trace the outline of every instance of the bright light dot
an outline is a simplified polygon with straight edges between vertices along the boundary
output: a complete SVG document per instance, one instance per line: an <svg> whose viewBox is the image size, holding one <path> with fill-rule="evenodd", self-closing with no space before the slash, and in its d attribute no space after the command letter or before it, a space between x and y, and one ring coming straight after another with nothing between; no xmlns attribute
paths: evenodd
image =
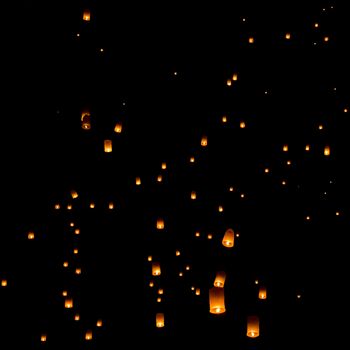
<svg viewBox="0 0 350 350"><path fill-rule="evenodd" d="M230 192L233 192L234 190L233 186L232 188L231 186L229 189Z"/></svg>
<svg viewBox="0 0 350 350"><path fill-rule="evenodd" d="M227 79L226 84L227 86L231 86L232 84L232 83L231 79Z"/></svg>
<svg viewBox="0 0 350 350"><path fill-rule="evenodd" d="M195 232L195 236L198 237L200 237L200 232L196 231L198 232Z"/></svg>
<svg viewBox="0 0 350 350"><path fill-rule="evenodd" d="M61 209L60 208L60 205L59 204L55 204L54 208L57 210Z"/></svg>
<svg viewBox="0 0 350 350"><path fill-rule="evenodd" d="M76 321L79 321L80 319L80 315L78 314L77 313L74 317L75 322Z"/></svg>
<svg viewBox="0 0 350 350"><path fill-rule="evenodd" d="M2 287L6 287L7 285L7 280L3 279L2 281L1 279L1 285Z"/></svg>
<svg viewBox="0 0 350 350"><path fill-rule="evenodd" d="M310 221L308 220L310 220L310 216L306 216L306 220Z"/></svg>
<svg viewBox="0 0 350 350"><path fill-rule="evenodd" d="M223 206L219 206L218 209L219 212L223 212Z"/></svg>
<svg viewBox="0 0 350 350"><path fill-rule="evenodd" d="M264 171L265 173L269 173L269 168L265 168Z"/></svg>
<svg viewBox="0 0 350 350"><path fill-rule="evenodd" d="M29 240L33 240L35 237L34 232L29 232L28 234L28 238Z"/></svg>
<svg viewBox="0 0 350 350"><path fill-rule="evenodd" d="M282 182L282 185L286 185L286 181L284 179Z"/></svg>
<svg viewBox="0 0 350 350"><path fill-rule="evenodd" d="M225 123L227 122L227 117L225 116L222 117L222 122Z"/></svg>
<svg viewBox="0 0 350 350"><path fill-rule="evenodd" d="M291 161L289 159L287 162L287 165L291 165Z"/></svg>
<svg viewBox="0 0 350 350"><path fill-rule="evenodd" d="M195 158L194 157L190 157L190 163L194 163L195 162Z"/></svg>
<svg viewBox="0 0 350 350"><path fill-rule="evenodd" d="M323 125L319 125L318 128L319 130L323 130Z"/></svg>
<svg viewBox="0 0 350 350"><path fill-rule="evenodd" d="M327 35L325 38L324 36L324 41L327 42L329 41L329 37Z"/></svg>
<svg viewBox="0 0 350 350"><path fill-rule="evenodd" d="M100 48L100 52L103 52L105 50L102 48Z"/></svg>
<svg viewBox="0 0 350 350"><path fill-rule="evenodd" d="M255 280L255 284L258 284L260 282L257 280Z"/></svg>
<svg viewBox="0 0 350 350"><path fill-rule="evenodd" d="M189 269L190 271L190 266L188 264L186 267L187 272Z"/></svg>
<svg viewBox="0 0 350 350"><path fill-rule="evenodd" d="M285 39L289 40L291 38L291 34L290 33L286 33L285 35Z"/></svg>
<svg viewBox="0 0 350 350"><path fill-rule="evenodd" d="M96 324L97 327L102 327L102 320L98 320Z"/></svg>
<svg viewBox="0 0 350 350"><path fill-rule="evenodd" d="M175 77L177 74L176 70L174 73Z"/></svg>
<svg viewBox="0 0 350 350"><path fill-rule="evenodd" d="M348 111L348 109L346 108L344 108L344 113L347 113Z"/></svg>
<svg viewBox="0 0 350 350"><path fill-rule="evenodd" d="M240 128L245 128L246 126L245 122L241 121L240 124Z"/></svg>
<svg viewBox="0 0 350 350"><path fill-rule="evenodd" d="M239 196L242 198L246 197L245 196L243 193Z"/></svg>
<svg viewBox="0 0 350 350"><path fill-rule="evenodd" d="M246 20L246 18L242 18L242 21L245 22Z"/></svg>
<svg viewBox="0 0 350 350"><path fill-rule="evenodd" d="M310 145L306 145L305 147L305 151L310 151Z"/></svg>
<svg viewBox="0 0 350 350"><path fill-rule="evenodd" d="M80 37L80 33L77 33L76 36L79 37Z"/></svg>
<svg viewBox="0 0 350 350"><path fill-rule="evenodd" d="M179 272L179 277L182 277L183 276L183 272Z"/></svg>
<svg viewBox="0 0 350 350"><path fill-rule="evenodd" d="M69 265L67 261L66 260L63 264L64 267L68 267L68 265Z"/></svg>
<svg viewBox="0 0 350 350"><path fill-rule="evenodd" d="M299 294L297 294L297 298L300 299L301 297L301 295Z"/></svg>
<svg viewBox="0 0 350 350"><path fill-rule="evenodd" d="M317 24L316 22L314 25L315 28L318 28L319 26L318 22Z"/></svg>
<svg viewBox="0 0 350 350"><path fill-rule="evenodd" d="M213 235L212 237L212 234L208 234L207 237L207 239L210 239L208 240L212 239Z"/></svg>
<svg viewBox="0 0 350 350"><path fill-rule="evenodd" d="M337 216L341 215L340 214L337 210L336 215Z"/></svg>
<svg viewBox="0 0 350 350"><path fill-rule="evenodd" d="M248 40L249 43L252 44L254 43L254 38L252 37L251 36Z"/></svg>

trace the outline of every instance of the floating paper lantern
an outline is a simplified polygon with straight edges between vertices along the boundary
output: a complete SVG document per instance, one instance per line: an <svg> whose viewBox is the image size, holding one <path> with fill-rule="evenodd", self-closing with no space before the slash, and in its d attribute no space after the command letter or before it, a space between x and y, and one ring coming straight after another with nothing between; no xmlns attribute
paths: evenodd
<svg viewBox="0 0 350 350"><path fill-rule="evenodd" d="M201 140L201 146L206 147L208 145L208 141L207 136L203 136Z"/></svg>
<svg viewBox="0 0 350 350"><path fill-rule="evenodd" d="M216 287L215 286L209 289L209 309L210 313L216 314L220 314L225 312L226 310L225 305L225 301L224 288Z"/></svg>
<svg viewBox="0 0 350 350"><path fill-rule="evenodd" d="M90 130L91 128L91 116L89 112L87 111L83 111L81 117L81 125L82 129L86 130Z"/></svg>
<svg viewBox="0 0 350 350"><path fill-rule="evenodd" d="M103 323L101 319L100 319L98 320L97 321L96 326L98 327L102 327Z"/></svg>
<svg viewBox="0 0 350 350"><path fill-rule="evenodd" d="M114 209L114 203L113 202L109 202L108 207L110 210Z"/></svg>
<svg viewBox="0 0 350 350"><path fill-rule="evenodd" d="M91 209L95 208L95 203L93 202L91 202L89 206Z"/></svg>
<svg viewBox="0 0 350 350"><path fill-rule="evenodd" d="M234 246L234 233L233 229L230 228L226 230L224 236L222 240L222 245L226 247L230 248Z"/></svg>
<svg viewBox="0 0 350 350"><path fill-rule="evenodd" d="M200 294L200 288L196 288L195 291L195 295L199 296Z"/></svg>
<svg viewBox="0 0 350 350"><path fill-rule="evenodd" d="M89 20L90 22L91 16L90 10L86 9L85 9L83 13L83 20L88 22Z"/></svg>
<svg viewBox="0 0 350 350"><path fill-rule="evenodd" d="M47 338L47 335L46 334L42 334L40 338L41 342L46 342Z"/></svg>
<svg viewBox="0 0 350 350"><path fill-rule="evenodd" d="M135 182L137 186L141 185L141 178L140 177L136 177Z"/></svg>
<svg viewBox="0 0 350 350"><path fill-rule="evenodd" d="M234 81L237 81L238 79L238 74L236 73L234 73L232 77L233 82Z"/></svg>
<svg viewBox="0 0 350 350"><path fill-rule="evenodd" d="M214 286L216 287L223 288L225 283L226 275L227 274L223 271L218 271L216 274L214 282Z"/></svg>
<svg viewBox="0 0 350 350"><path fill-rule="evenodd" d="M254 316L248 316L247 319L247 331L246 335L251 338L255 338L259 336L259 320L258 316L252 315Z"/></svg>
<svg viewBox="0 0 350 350"><path fill-rule="evenodd" d="M65 299L65 305L64 303L65 308L73 308L73 300L72 298L69 298Z"/></svg>
<svg viewBox="0 0 350 350"><path fill-rule="evenodd" d="M164 161L161 165L161 169L165 170L167 166L165 162Z"/></svg>
<svg viewBox="0 0 350 350"><path fill-rule="evenodd" d="M324 154L325 156L329 156L330 154L330 147L329 146L325 146L324 149Z"/></svg>
<svg viewBox="0 0 350 350"><path fill-rule="evenodd" d="M164 318L164 313L156 313L156 326L157 328L161 328L164 327L165 323L164 321L165 317Z"/></svg>
<svg viewBox="0 0 350 350"><path fill-rule="evenodd" d="M6 279L2 279L1 282L1 286L3 287L7 287L7 283L8 284Z"/></svg>
<svg viewBox="0 0 350 350"><path fill-rule="evenodd" d="M104 152L108 153L112 152L112 140L107 139L105 140L104 141Z"/></svg>
<svg viewBox="0 0 350 350"><path fill-rule="evenodd" d="M122 124L121 122L117 122L114 128L114 131L117 133L121 133L122 131Z"/></svg>
<svg viewBox="0 0 350 350"><path fill-rule="evenodd" d="M246 123L243 121L241 121L240 124L240 128L245 128L246 127Z"/></svg>
<svg viewBox="0 0 350 350"><path fill-rule="evenodd" d="M60 208L60 204L55 204L54 208L56 209L54 210L59 210Z"/></svg>
<svg viewBox="0 0 350 350"><path fill-rule="evenodd" d="M260 286L258 294L258 298L261 299L265 299L267 298L267 294L266 287L264 286Z"/></svg>
<svg viewBox="0 0 350 350"><path fill-rule="evenodd" d="M28 238L29 240L33 240L35 237L35 236L34 232L29 232L28 234Z"/></svg>
<svg viewBox="0 0 350 350"><path fill-rule="evenodd" d="M77 191L73 190L71 190L70 193L73 199L74 199L78 198L78 194Z"/></svg>
<svg viewBox="0 0 350 350"><path fill-rule="evenodd" d="M152 274L153 276L157 276L161 275L161 268L159 263L157 262L152 262Z"/></svg>
<svg viewBox="0 0 350 350"><path fill-rule="evenodd" d="M91 330L87 330L89 331L86 331L85 336L85 340L92 340L93 335Z"/></svg>
<svg viewBox="0 0 350 350"><path fill-rule="evenodd" d="M158 218L156 223L156 227L159 231L160 230L164 229L164 220L162 218Z"/></svg>
<svg viewBox="0 0 350 350"><path fill-rule="evenodd" d="M80 315L78 314L77 313L74 317L75 322L76 321L79 321L80 319Z"/></svg>
<svg viewBox="0 0 350 350"><path fill-rule="evenodd" d="M284 144L286 145L283 145L283 151L286 152L288 151L288 145Z"/></svg>
<svg viewBox="0 0 350 350"><path fill-rule="evenodd" d="M194 200L196 199L196 193L197 192L193 191L191 193L191 199Z"/></svg>

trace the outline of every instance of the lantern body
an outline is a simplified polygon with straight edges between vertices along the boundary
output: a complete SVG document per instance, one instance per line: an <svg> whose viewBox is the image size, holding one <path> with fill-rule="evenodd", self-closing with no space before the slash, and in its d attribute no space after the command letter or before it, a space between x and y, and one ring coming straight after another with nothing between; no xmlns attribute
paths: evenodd
<svg viewBox="0 0 350 350"><path fill-rule="evenodd" d="M218 271L216 274L216 276L214 282L214 286L216 287L223 288L225 283L226 275L227 274L223 271Z"/></svg>
<svg viewBox="0 0 350 350"><path fill-rule="evenodd" d="M201 146L205 147L206 145L207 147L208 143L207 136L203 136L201 140Z"/></svg>
<svg viewBox="0 0 350 350"><path fill-rule="evenodd" d="M108 140L104 140L104 150L107 154L108 153L112 152L112 140L106 139Z"/></svg>
<svg viewBox="0 0 350 350"><path fill-rule="evenodd" d="M196 193L197 192L193 191L191 193L191 199L194 200L196 199Z"/></svg>
<svg viewBox="0 0 350 350"><path fill-rule="evenodd" d="M226 247L230 248L234 246L234 233L233 229L229 228L230 229L227 229L222 240L222 245Z"/></svg>
<svg viewBox="0 0 350 350"><path fill-rule="evenodd" d="M135 183L137 184L135 185L139 185L137 186L141 185L141 178L140 177L136 177Z"/></svg>
<svg viewBox="0 0 350 350"><path fill-rule="evenodd" d="M92 331L90 330L88 330L85 335L85 340L92 340Z"/></svg>
<svg viewBox="0 0 350 350"><path fill-rule="evenodd" d="M65 308L73 308L73 299L69 298L67 299L65 299Z"/></svg>
<svg viewBox="0 0 350 350"><path fill-rule="evenodd" d="M157 276L161 274L161 268L159 263L157 262L152 262L152 275Z"/></svg>
<svg viewBox="0 0 350 350"><path fill-rule="evenodd" d="M325 156L329 156L330 154L330 147L329 146L325 146L324 150L324 154Z"/></svg>
<svg viewBox="0 0 350 350"><path fill-rule="evenodd" d="M91 117L89 112L83 112L81 118L81 125L82 129L86 130L90 130L91 128Z"/></svg>
<svg viewBox="0 0 350 350"><path fill-rule="evenodd" d="M121 133L122 131L122 125L119 121L118 124L117 122L114 128L114 131L117 133Z"/></svg>
<svg viewBox="0 0 350 350"><path fill-rule="evenodd" d="M165 323L164 322L164 313L156 313L156 326L157 328L161 328L164 327Z"/></svg>
<svg viewBox="0 0 350 350"><path fill-rule="evenodd" d="M160 230L164 229L164 220L160 218L157 220L156 227L159 231Z"/></svg>
<svg viewBox="0 0 350 350"><path fill-rule="evenodd" d="M83 13L83 20L86 21L90 21L91 17L90 10L86 9L85 9Z"/></svg>
<svg viewBox="0 0 350 350"><path fill-rule="evenodd" d="M196 288L195 291L195 295L200 295L200 288Z"/></svg>
<svg viewBox="0 0 350 350"><path fill-rule="evenodd" d="M259 299L266 299L267 297L266 287L262 286L260 286L258 295Z"/></svg>
<svg viewBox="0 0 350 350"><path fill-rule="evenodd" d="M259 320L258 316L254 316L256 315L252 316L248 316L247 321L247 331L246 335L251 338L255 338L259 336Z"/></svg>
<svg viewBox="0 0 350 350"><path fill-rule="evenodd" d="M220 314L225 312L226 311L225 304L224 292L224 288L216 287L215 286L209 289L209 309L210 313L216 314Z"/></svg>

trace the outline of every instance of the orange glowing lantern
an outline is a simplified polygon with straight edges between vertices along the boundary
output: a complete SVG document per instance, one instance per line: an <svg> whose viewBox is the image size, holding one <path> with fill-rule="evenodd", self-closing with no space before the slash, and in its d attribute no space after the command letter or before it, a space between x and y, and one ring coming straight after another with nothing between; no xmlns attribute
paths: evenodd
<svg viewBox="0 0 350 350"><path fill-rule="evenodd" d="M83 111L81 117L81 125L82 129L86 130L90 130L91 128L91 116L89 112L87 111Z"/></svg>
<svg viewBox="0 0 350 350"><path fill-rule="evenodd" d="M230 248L234 246L234 233L233 229L229 228L230 229L227 229L222 240L222 245L226 247Z"/></svg>
<svg viewBox="0 0 350 350"><path fill-rule="evenodd" d="M158 218L156 223L156 227L159 231L160 230L164 229L164 220L162 218Z"/></svg>
<svg viewBox="0 0 350 350"><path fill-rule="evenodd" d="M178 250L176 250L175 254L177 255L175 256L180 256L181 252Z"/></svg>
<svg viewBox="0 0 350 350"><path fill-rule="evenodd" d="M196 288L195 291L195 295L198 295L196 296L200 295L200 288Z"/></svg>
<svg viewBox="0 0 350 350"><path fill-rule="evenodd" d="M255 338L259 336L259 320L258 316L252 315L254 316L248 316L247 319L247 331L246 335L251 338Z"/></svg>
<svg viewBox="0 0 350 350"><path fill-rule="evenodd" d="M267 293L266 288L265 286L261 286L259 287L258 298L261 299L266 299L267 297Z"/></svg>
<svg viewBox="0 0 350 350"><path fill-rule="evenodd" d="M3 287L7 287L7 283L8 284L6 279L2 279L1 282L1 286Z"/></svg>
<svg viewBox="0 0 350 350"><path fill-rule="evenodd" d="M113 202L109 202L108 208L111 210L114 209L114 203Z"/></svg>
<svg viewBox="0 0 350 350"><path fill-rule="evenodd" d="M246 123L243 121L241 121L240 124L240 128L245 128L246 127Z"/></svg>
<svg viewBox="0 0 350 350"><path fill-rule="evenodd" d="M54 208L57 210L61 209L60 208L60 204L55 204Z"/></svg>
<svg viewBox="0 0 350 350"><path fill-rule="evenodd" d="M75 322L76 321L79 321L80 319L80 315L78 314L77 313L74 317Z"/></svg>
<svg viewBox="0 0 350 350"><path fill-rule="evenodd" d="M161 169L165 170L167 166L165 162L164 161L161 165Z"/></svg>
<svg viewBox="0 0 350 350"><path fill-rule="evenodd" d="M28 234L28 238L29 240L33 240L35 237L35 236L34 232L29 232Z"/></svg>
<svg viewBox="0 0 350 350"><path fill-rule="evenodd" d="M87 330L89 331L86 331L85 336L85 340L92 340L93 335L91 330Z"/></svg>
<svg viewBox="0 0 350 350"><path fill-rule="evenodd" d="M152 256L150 256L152 255L148 256L147 260L150 261L152 261Z"/></svg>
<svg viewBox="0 0 350 350"><path fill-rule="evenodd" d="M47 338L47 335L46 334L42 334L40 338L41 342L46 342Z"/></svg>
<svg viewBox="0 0 350 350"><path fill-rule="evenodd" d="M216 274L216 276L214 282L214 286L216 287L223 288L225 283L226 275L227 274L223 271L218 271Z"/></svg>
<svg viewBox="0 0 350 350"><path fill-rule="evenodd" d="M78 194L77 191L73 190L70 191L72 192L70 192L73 199L78 198Z"/></svg>
<svg viewBox="0 0 350 350"><path fill-rule="evenodd" d="M232 84L232 83L231 79L227 79L226 84L227 86L231 86Z"/></svg>
<svg viewBox="0 0 350 350"><path fill-rule="evenodd" d="M288 145L284 144L286 145L283 145L283 151L286 152L288 151Z"/></svg>
<svg viewBox="0 0 350 350"><path fill-rule="evenodd" d="M141 178L140 177L136 177L136 178L135 182L137 186L141 185Z"/></svg>
<svg viewBox="0 0 350 350"><path fill-rule="evenodd" d="M89 206L91 209L95 208L95 203L93 202L91 202Z"/></svg>
<svg viewBox="0 0 350 350"><path fill-rule="evenodd" d="M210 313L216 314L220 314L225 312L226 310L225 305L225 301L224 288L216 287L215 286L209 289L209 309Z"/></svg>
<svg viewBox="0 0 350 350"><path fill-rule="evenodd" d="M325 146L324 149L324 154L325 156L329 156L330 154L330 147L329 146Z"/></svg>
<svg viewBox="0 0 350 350"><path fill-rule="evenodd" d="M108 139L107 139L105 140L104 141L104 152L108 153L112 152L112 140Z"/></svg>
<svg viewBox="0 0 350 350"><path fill-rule="evenodd" d="M101 319L99 319L96 324L97 327L102 327L103 323Z"/></svg>
<svg viewBox="0 0 350 350"><path fill-rule="evenodd" d="M121 133L122 131L122 124L121 122L117 122L114 128L114 131L117 133Z"/></svg>
<svg viewBox="0 0 350 350"><path fill-rule="evenodd" d="M69 298L65 299L65 305L64 303L65 308L73 308L73 300L72 298Z"/></svg>
<svg viewBox="0 0 350 350"><path fill-rule="evenodd" d="M201 140L201 146L206 147L208 145L208 141L207 136L203 136Z"/></svg>
<svg viewBox="0 0 350 350"><path fill-rule="evenodd" d="M254 38L253 37L249 37L248 42L251 44L255 43L254 42Z"/></svg>
<svg viewBox="0 0 350 350"><path fill-rule="evenodd" d="M194 200L196 199L196 193L197 192L193 191L191 193L191 199Z"/></svg>
<svg viewBox="0 0 350 350"><path fill-rule="evenodd" d="M85 9L83 13L83 20L88 22L89 20L90 22L91 16L90 10L86 9Z"/></svg>
<svg viewBox="0 0 350 350"><path fill-rule="evenodd" d="M153 276L157 276L161 275L161 268L159 263L157 262L152 262L152 274Z"/></svg>
<svg viewBox="0 0 350 350"><path fill-rule="evenodd" d="M159 328L160 328L164 327L165 323L164 322L165 320L164 313L156 313L156 327Z"/></svg>

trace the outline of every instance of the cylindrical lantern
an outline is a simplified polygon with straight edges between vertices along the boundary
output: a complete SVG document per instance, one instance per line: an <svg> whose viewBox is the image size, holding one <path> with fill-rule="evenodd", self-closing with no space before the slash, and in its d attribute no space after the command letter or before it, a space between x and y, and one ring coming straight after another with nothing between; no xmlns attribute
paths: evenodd
<svg viewBox="0 0 350 350"><path fill-rule="evenodd" d="M73 308L73 300L72 298L69 298L65 299L65 308Z"/></svg>
<svg viewBox="0 0 350 350"><path fill-rule="evenodd" d="M167 162L163 162L161 165L161 169L165 170L167 166L166 163Z"/></svg>
<svg viewBox="0 0 350 350"><path fill-rule="evenodd" d="M137 186L141 185L141 178L140 177L136 177L135 183L137 184L135 185L139 185Z"/></svg>
<svg viewBox="0 0 350 350"><path fill-rule="evenodd" d="M255 338L259 336L259 320L258 316L254 315L252 316L248 316L247 319L247 331L246 335L251 338Z"/></svg>
<svg viewBox="0 0 350 350"><path fill-rule="evenodd" d="M114 210L114 203L113 202L109 202L108 208L112 210L113 208Z"/></svg>
<svg viewBox="0 0 350 350"><path fill-rule="evenodd" d="M216 314L220 314L225 312L226 311L225 304L224 292L224 288L216 287L215 286L209 289L209 309L210 313Z"/></svg>
<svg viewBox="0 0 350 350"><path fill-rule="evenodd" d="M117 133L121 133L122 131L122 124L121 122L117 122L114 128L114 131Z"/></svg>
<svg viewBox="0 0 350 350"><path fill-rule="evenodd" d="M258 298L261 299L266 299L267 297L266 287L262 286L259 287Z"/></svg>
<svg viewBox="0 0 350 350"><path fill-rule="evenodd" d="M206 145L207 147L208 143L207 136L203 136L201 140L201 146L205 147Z"/></svg>
<svg viewBox="0 0 350 350"><path fill-rule="evenodd" d="M159 231L160 230L164 229L164 220L162 218L158 218L157 220L156 227Z"/></svg>
<svg viewBox="0 0 350 350"><path fill-rule="evenodd" d="M283 146L283 151L286 152L288 151L288 145L286 144L284 145Z"/></svg>
<svg viewBox="0 0 350 350"><path fill-rule="evenodd" d="M233 229L229 228L230 229L227 229L222 240L222 245L226 247L230 248L234 246L234 233Z"/></svg>
<svg viewBox="0 0 350 350"><path fill-rule="evenodd" d="M86 330L85 336L85 340L92 340L92 332L93 331L89 330L87 332Z"/></svg>
<svg viewBox="0 0 350 350"><path fill-rule="evenodd" d="M156 327L159 328L164 327L165 323L164 322L164 313L156 313Z"/></svg>
<svg viewBox="0 0 350 350"><path fill-rule="evenodd" d="M7 285L7 280L6 279L2 279L1 281L1 285L2 287L6 287Z"/></svg>
<svg viewBox="0 0 350 350"><path fill-rule="evenodd" d="M214 282L214 286L216 287L223 288L225 283L226 275L227 274L223 271L218 271L216 274L216 276Z"/></svg>
<svg viewBox="0 0 350 350"><path fill-rule="evenodd" d="M159 276L161 273L161 268L159 263L157 262L152 262L152 275L157 276Z"/></svg>
<svg viewBox="0 0 350 350"><path fill-rule="evenodd" d="M91 129L91 116L89 112L85 111L83 111L81 117L81 125L82 129L87 130Z"/></svg>
<svg viewBox="0 0 350 350"><path fill-rule="evenodd" d="M325 156L329 156L330 154L330 147L329 146L325 146L324 150L324 154Z"/></svg>
<svg viewBox="0 0 350 350"><path fill-rule="evenodd" d="M107 154L108 153L112 152L112 140L107 139L105 140L104 141L104 150Z"/></svg>
<svg viewBox="0 0 350 350"><path fill-rule="evenodd" d="M90 10L86 9L85 9L83 13L83 20L86 21L90 21L91 17Z"/></svg>
<svg viewBox="0 0 350 350"><path fill-rule="evenodd" d="M196 199L196 193L197 192L193 191L191 193L191 199L194 200Z"/></svg>
<svg viewBox="0 0 350 350"><path fill-rule="evenodd" d="M195 290L195 294L198 295L200 295L200 288L196 288Z"/></svg>
<svg viewBox="0 0 350 350"><path fill-rule="evenodd" d="M42 334L40 339L42 343L43 342L46 342L47 338L47 335L46 334Z"/></svg>

